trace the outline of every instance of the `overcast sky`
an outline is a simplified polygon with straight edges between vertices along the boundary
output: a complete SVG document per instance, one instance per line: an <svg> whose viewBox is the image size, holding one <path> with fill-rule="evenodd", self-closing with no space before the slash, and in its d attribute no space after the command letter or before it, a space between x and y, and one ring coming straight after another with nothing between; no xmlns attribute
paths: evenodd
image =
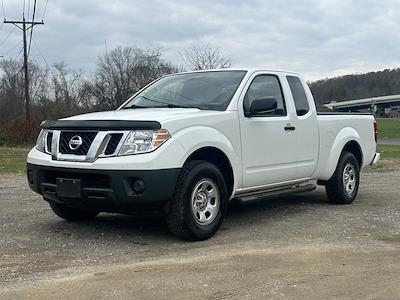
<svg viewBox="0 0 400 300"><path fill-rule="evenodd" d="M130 0L48 0L47 12L44 17L45 25L36 27L32 49L32 58L43 64L41 52L49 64L58 61L64 61L74 67L90 71L94 69L97 56L104 52L106 40L109 49L118 45L129 45L143 47L155 46L165 48L165 57L175 63L182 63L178 53L192 44L209 42L220 47L222 51L233 58L234 67L255 66L292 70L304 74L307 80L313 80L351 73L398 67L400 63L400 0L299 0L295 1L275 0L203 0L199 1L183 0L146 1ZM22 32L16 29L7 37L12 28L10 24L0 25L0 54L6 58L20 56ZM6 19L20 19L24 0L3 0ZM37 19L42 18L46 0L38 0ZM33 0L26 0L26 14L31 1L30 14L32 14Z"/></svg>

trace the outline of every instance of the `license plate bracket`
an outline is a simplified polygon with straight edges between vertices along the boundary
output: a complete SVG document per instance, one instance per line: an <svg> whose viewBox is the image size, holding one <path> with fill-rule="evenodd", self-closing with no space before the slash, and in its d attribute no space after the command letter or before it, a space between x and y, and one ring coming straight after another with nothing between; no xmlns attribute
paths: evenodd
<svg viewBox="0 0 400 300"><path fill-rule="evenodd" d="M56 192L58 197L63 198L80 198L81 196L81 183L79 179L61 178L57 178L56 181L57 181L57 185Z"/></svg>

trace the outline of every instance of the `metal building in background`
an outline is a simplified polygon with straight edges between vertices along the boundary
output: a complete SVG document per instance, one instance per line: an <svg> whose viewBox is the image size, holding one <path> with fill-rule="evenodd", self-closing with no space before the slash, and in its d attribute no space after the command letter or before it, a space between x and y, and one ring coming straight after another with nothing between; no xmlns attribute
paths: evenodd
<svg viewBox="0 0 400 300"><path fill-rule="evenodd" d="M371 111L380 116L389 117L400 117L400 94L394 95L375 97L360 99L345 101L337 102L333 102L323 105L327 108L338 111L345 112L360 112Z"/></svg>

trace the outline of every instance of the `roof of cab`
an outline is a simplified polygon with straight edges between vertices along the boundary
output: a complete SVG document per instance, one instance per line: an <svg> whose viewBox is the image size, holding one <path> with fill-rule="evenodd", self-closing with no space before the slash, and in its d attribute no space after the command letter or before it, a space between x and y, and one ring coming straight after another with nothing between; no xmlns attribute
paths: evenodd
<svg viewBox="0 0 400 300"><path fill-rule="evenodd" d="M300 74L295 72L284 70L273 69L265 68L257 68L251 67L253 68L233 68L215 69L199 70L180 72L176 74L180 74L196 73L207 72L212 72L231 71L245 71L250 73L261 72L281 73L286 74L290 74L298 76L300 76Z"/></svg>

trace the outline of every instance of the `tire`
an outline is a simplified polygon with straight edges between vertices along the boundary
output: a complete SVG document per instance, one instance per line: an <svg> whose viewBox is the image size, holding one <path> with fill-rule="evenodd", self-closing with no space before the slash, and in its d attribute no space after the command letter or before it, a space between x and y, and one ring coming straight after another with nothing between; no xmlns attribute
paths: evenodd
<svg viewBox="0 0 400 300"><path fill-rule="evenodd" d="M360 167L358 162L355 156L351 152L344 151L341 155L337 166L335 172L330 180L325 184L326 192L330 202L336 204L351 204L357 196L359 186L360 178Z"/></svg>
<svg viewBox="0 0 400 300"><path fill-rule="evenodd" d="M70 208L62 204L61 204L54 202L50 202L50 206L55 214L59 217L68 221L83 221L92 219L96 217L99 213L100 212L97 212L81 210Z"/></svg>
<svg viewBox="0 0 400 300"><path fill-rule="evenodd" d="M226 214L228 203L228 194L226 184L222 173L215 165L206 161L196 160L198 161L191 161L185 164L178 178L174 196L170 203L169 211L166 217L166 221L171 232L178 237L185 240L196 241L204 240L213 236L219 228Z"/></svg>

